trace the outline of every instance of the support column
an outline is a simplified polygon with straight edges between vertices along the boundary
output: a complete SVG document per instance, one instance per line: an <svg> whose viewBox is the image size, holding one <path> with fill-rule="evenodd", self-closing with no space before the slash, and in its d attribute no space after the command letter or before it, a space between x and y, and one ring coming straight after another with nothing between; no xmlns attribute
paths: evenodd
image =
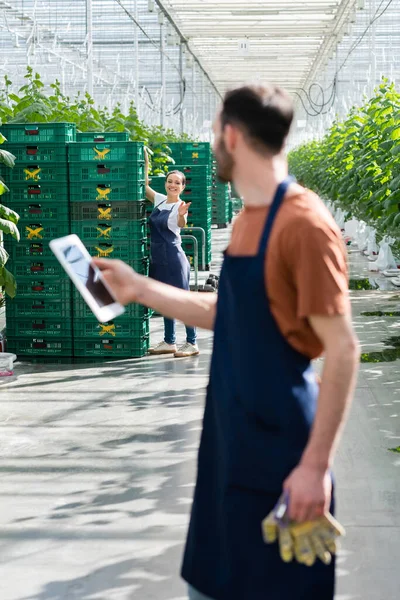
<svg viewBox="0 0 400 600"><path fill-rule="evenodd" d="M162 22L160 25L160 54L161 76L161 87L160 110L160 123L162 127L165 127L166 111L166 84L165 61L165 26Z"/></svg>
<svg viewBox="0 0 400 600"><path fill-rule="evenodd" d="M196 131L196 125L197 121L196 114L197 107L196 86L196 65L195 61L193 61L192 68L192 114L193 132L195 135Z"/></svg>
<svg viewBox="0 0 400 600"><path fill-rule="evenodd" d="M204 128L205 112L205 100L204 79L204 74L201 70L200 73L200 81L201 85L200 96L201 100L200 113L200 125L201 131L202 133Z"/></svg>
<svg viewBox="0 0 400 600"><path fill-rule="evenodd" d="M180 114L179 112L180 120L180 133L183 134L184 132L184 116L183 112L184 90L184 84L183 79L184 81L183 57L184 59L183 52L183 45L180 40L179 51L179 62L180 84Z"/></svg>
<svg viewBox="0 0 400 600"><path fill-rule="evenodd" d="M209 89L208 108L209 117L208 120L208 129L209 127L208 134L209 140L211 143L212 130L212 126L211 126L213 118L212 100L213 96L213 91L211 87L211 85Z"/></svg>
<svg viewBox="0 0 400 600"><path fill-rule="evenodd" d="M134 25L134 59L135 93L135 107L137 112L139 108L139 81L140 77L139 68L139 38L138 40L139 32L136 23ZM138 0L134 0L134 17L137 23L138 21Z"/></svg>
<svg viewBox="0 0 400 600"><path fill-rule="evenodd" d="M90 95L93 96L93 11L92 0L86 0L86 29L87 51L86 61L87 79L87 90Z"/></svg>

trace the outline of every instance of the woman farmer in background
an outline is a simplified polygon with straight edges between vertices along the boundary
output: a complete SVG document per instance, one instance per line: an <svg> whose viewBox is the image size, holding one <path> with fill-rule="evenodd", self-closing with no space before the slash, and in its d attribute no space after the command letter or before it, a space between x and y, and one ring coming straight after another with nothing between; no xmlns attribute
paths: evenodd
<svg viewBox="0 0 400 600"><path fill-rule="evenodd" d="M182 289L189 290L190 271L190 264L182 248L180 230L186 225L188 211L190 204L182 201L179 196L184 191L186 180L185 175L178 171L172 171L167 174L165 187L166 195L154 191L149 185L149 159L146 151L145 156L146 198L155 205L149 219L151 242L151 248L150 277L159 281ZM198 355L199 351L196 341L196 330L192 327L186 326L186 342L177 349L176 342L175 321L164 317L164 340L149 350L152 355L172 354L176 357L185 357Z"/></svg>

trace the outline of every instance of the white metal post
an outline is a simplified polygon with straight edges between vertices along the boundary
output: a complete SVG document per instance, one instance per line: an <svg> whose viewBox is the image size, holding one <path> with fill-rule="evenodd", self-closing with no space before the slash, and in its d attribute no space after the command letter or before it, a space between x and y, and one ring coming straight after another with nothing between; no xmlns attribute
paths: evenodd
<svg viewBox="0 0 400 600"><path fill-rule="evenodd" d="M139 78L140 80L139 65L139 34L137 26L135 22L134 27L134 62L135 84L135 103L137 112L139 108L139 87L140 83ZM134 0L134 17L136 22L138 22L138 0Z"/></svg>
<svg viewBox="0 0 400 600"><path fill-rule="evenodd" d="M211 143L212 126L211 128L212 116L212 101L213 91L210 85L209 94L209 116L208 121L209 133L208 131L209 140Z"/></svg>
<svg viewBox="0 0 400 600"><path fill-rule="evenodd" d="M183 60L183 45L180 40L179 49L179 61L180 85L180 133L183 134L184 132L184 115L183 111L184 93L184 83Z"/></svg>
<svg viewBox="0 0 400 600"><path fill-rule="evenodd" d="M93 13L92 0L86 0L86 26L87 48L87 55L86 59L87 67L87 90L90 95L93 96Z"/></svg>
<svg viewBox="0 0 400 600"><path fill-rule="evenodd" d="M204 79L204 74L201 70L200 73L201 93L200 119L200 127L202 133L204 128L205 112L205 100Z"/></svg>
<svg viewBox="0 0 400 600"><path fill-rule="evenodd" d="M376 63L377 59L376 54L376 38L377 28L375 20L370 29L370 41L369 46L370 54L371 76L371 80L370 95L372 98L375 89L377 72L376 74ZM370 8L371 22L376 14L376 0L370 0Z"/></svg>
<svg viewBox="0 0 400 600"><path fill-rule="evenodd" d="M163 23L160 26L160 54L161 76L161 92L160 115L160 123L162 127L165 127L166 109L166 84L165 61L165 27Z"/></svg>
<svg viewBox="0 0 400 600"><path fill-rule="evenodd" d="M195 61L193 61L192 68L192 119L193 133L196 134L196 121L197 123L196 112L197 108L196 103L197 98L196 97L196 65Z"/></svg>

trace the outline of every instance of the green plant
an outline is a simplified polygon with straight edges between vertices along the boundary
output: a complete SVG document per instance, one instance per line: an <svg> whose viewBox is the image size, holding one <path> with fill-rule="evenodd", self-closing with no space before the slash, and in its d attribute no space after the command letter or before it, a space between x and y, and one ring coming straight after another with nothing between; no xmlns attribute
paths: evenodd
<svg viewBox="0 0 400 600"><path fill-rule="evenodd" d="M32 67L28 67L25 76L26 82L19 90L17 94L11 92L12 81L6 76L4 80L4 89L0 91L0 119L4 122L24 123L33 122L70 122L76 124L78 131L127 131L132 141L143 141L149 150L152 157L152 174L158 174L165 173L174 162L167 142L192 141L191 137L186 134L177 134L171 130L166 130L158 126L149 127L139 119L134 102L130 104L128 114L123 113L120 104L116 104L112 111L105 107L97 108L94 100L88 93L82 94L78 92L74 98L64 95L59 80L50 85L51 91L49 96L43 91L44 86L39 74L33 71Z"/></svg>
<svg viewBox="0 0 400 600"><path fill-rule="evenodd" d="M18 242L20 237L17 225L19 218L18 214L4 205L0 204L0 289L6 293L9 297L14 297L16 293L16 282L14 277L11 273L5 266L8 260L9 256L2 244L2 234L11 234ZM4 164L8 167L13 167L15 157L10 153L4 150L0 149L0 163ZM0 177L0 196L9 191L2 179ZM7 140L0 132L0 144ZM2 292L1 297L2 300Z"/></svg>
<svg viewBox="0 0 400 600"><path fill-rule="evenodd" d="M372 98L358 108L352 108L345 120L341 122L335 121L323 140L310 142L292 151L289 155L290 170L303 184L319 193L323 198L328 199L351 215L372 225L377 231L379 236L388 235L399 238L400 211L400 95L393 84L384 79Z"/></svg>

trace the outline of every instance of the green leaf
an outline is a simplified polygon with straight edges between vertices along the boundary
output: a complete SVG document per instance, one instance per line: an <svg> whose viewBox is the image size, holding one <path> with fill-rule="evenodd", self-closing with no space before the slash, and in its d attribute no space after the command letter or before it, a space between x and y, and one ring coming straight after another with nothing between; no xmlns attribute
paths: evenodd
<svg viewBox="0 0 400 600"><path fill-rule="evenodd" d="M0 196L10 191L9 189L4 182L0 179Z"/></svg>
<svg viewBox="0 0 400 600"><path fill-rule="evenodd" d="M397 126L391 133L391 139L395 141L400 139L400 126Z"/></svg>
<svg viewBox="0 0 400 600"><path fill-rule="evenodd" d="M9 297L14 298L16 294L17 285L14 276L3 266L0 270L0 287L3 287L6 293Z"/></svg>
<svg viewBox="0 0 400 600"><path fill-rule="evenodd" d="M5 150L0 150L0 163L4 163L7 167L12 168L15 166L15 156L11 153Z"/></svg>
<svg viewBox="0 0 400 600"><path fill-rule="evenodd" d="M8 96L9 100L10 100L17 104L21 101L20 97L13 93L10 93Z"/></svg>
<svg viewBox="0 0 400 600"><path fill-rule="evenodd" d="M19 220L19 216L16 212L5 206L1 204L0 205L0 218L2 218L10 221L15 224L17 224Z"/></svg>
<svg viewBox="0 0 400 600"><path fill-rule="evenodd" d="M0 133L0 145L7 141L7 137L6 139L5 136Z"/></svg>
<svg viewBox="0 0 400 600"><path fill-rule="evenodd" d="M11 221L1 218L0 219L0 230L7 234L9 234L13 237L18 241L20 240L20 234L16 224Z"/></svg>
<svg viewBox="0 0 400 600"><path fill-rule="evenodd" d="M0 267L2 267L7 263L9 256L9 255L2 245L0 245Z"/></svg>

